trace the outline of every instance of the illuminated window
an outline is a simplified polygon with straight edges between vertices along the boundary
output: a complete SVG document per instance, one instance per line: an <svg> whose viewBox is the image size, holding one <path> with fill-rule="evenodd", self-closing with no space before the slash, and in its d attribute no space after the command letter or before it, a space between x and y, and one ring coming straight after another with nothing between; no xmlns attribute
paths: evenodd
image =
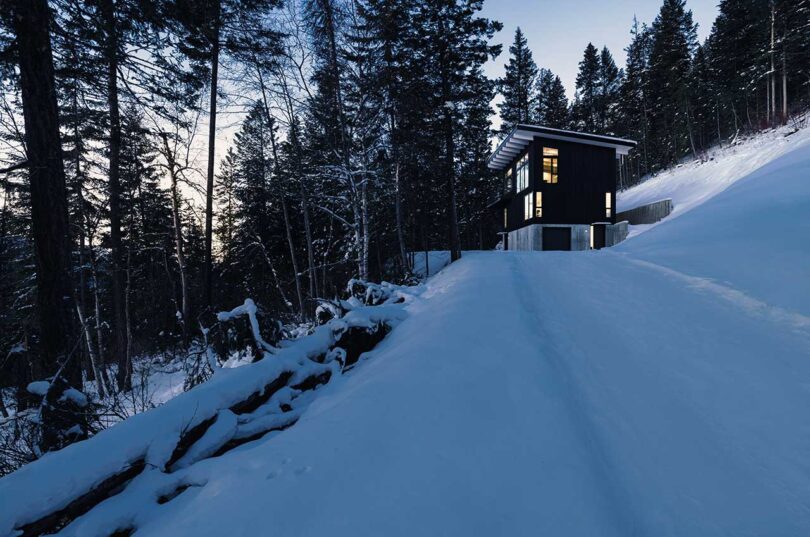
<svg viewBox="0 0 810 537"><path fill-rule="evenodd" d="M532 206L532 195L533 194L529 193L524 196L524 219L527 220L531 218L533 213Z"/></svg>
<svg viewBox="0 0 810 537"><path fill-rule="evenodd" d="M542 217L542 192L536 192L535 195L535 217L540 218Z"/></svg>
<svg viewBox="0 0 810 537"><path fill-rule="evenodd" d="M513 187L513 169L509 168L506 172L505 176L504 187L505 192L511 192Z"/></svg>
<svg viewBox="0 0 810 537"><path fill-rule="evenodd" d="M517 186L516 191L520 192L528 188L529 184L529 172L528 153L519 160L516 166Z"/></svg>
<svg viewBox="0 0 810 537"><path fill-rule="evenodd" d="M606 217L609 218L612 216L612 197L610 192L609 192L605 194Z"/></svg>
<svg viewBox="0 0 810 537"><path fill-rule="evenodd" d="M543 149L543 182L554 184L558 183L558 149L545 147Z"/></svg>
<svg viewBox="0 0 810 537"><path fill-rule="evenodd" d="M504 230L506 230L508 226L508 209L506 208L504 208L503 221L503 226Z"/></svg>

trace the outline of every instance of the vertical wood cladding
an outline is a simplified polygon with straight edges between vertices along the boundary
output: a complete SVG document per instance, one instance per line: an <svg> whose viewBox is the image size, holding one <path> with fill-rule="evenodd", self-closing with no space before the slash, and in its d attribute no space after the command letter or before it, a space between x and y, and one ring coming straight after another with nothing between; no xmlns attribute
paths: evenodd
<svg viewBox="0 0 810 537"><path fill-rule="evenodd" d="M606 222L615 223L615 194L617 177L616 150L612 148L548 139L538 135L528 146L530 168L529 189L521 192L514 192L514 180L512 186L514 196L508 203L508 229L513 230L532 223L547 224L588 224L596 222ZM558 166L558 183L552 184L543 182L543 147L559 149ZM524 195L538 191L542 193L543 207L542 218L524 219ZM606 216L605 195L607 191L611 193L611 216ZM514 166L523 154L516 156L510 167Z"/></svg>

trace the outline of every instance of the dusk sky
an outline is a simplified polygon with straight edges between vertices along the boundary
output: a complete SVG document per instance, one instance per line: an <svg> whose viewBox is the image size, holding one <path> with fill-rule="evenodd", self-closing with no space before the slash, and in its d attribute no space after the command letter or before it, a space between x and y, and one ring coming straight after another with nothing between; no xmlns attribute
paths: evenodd
<svg viewBox="0 0 810 537"><path fill-rule="evenodd" d="M539 67L549 68L563 80L569 100L573 98L577 69L587 43L592 42L598 49L607 44L620 68L624 65L625 55L624 48L629 44L632 19L635 14L641 22L651 24L660 10L661 0L570 0L566 1L538 0L489 0L484 3L483 16L502 22L505 28L495 36L494 42L503 44L503 52L495 61L488 64L486 71L490 77L501 77L509 56L508 49L513 40L516 27L520 26L526 36L535 61ZM687 0L687 7L692 10L694 19L699 24L698 33L701 42L707 37L717 13L717 0Z"/></svg>

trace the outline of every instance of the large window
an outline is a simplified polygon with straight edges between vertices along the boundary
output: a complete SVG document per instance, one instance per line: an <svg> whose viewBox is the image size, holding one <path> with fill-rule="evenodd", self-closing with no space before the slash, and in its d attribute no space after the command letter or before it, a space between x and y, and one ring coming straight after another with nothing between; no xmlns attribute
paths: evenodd
<svg viewBox="0 0 810 537"><path fill-rule="evenodd" d="M612 216L612 197L610 192L605 193L605 209L606 217L609 218Z"/></svg>
<svg viewBox="0 0 810 537"><path fill-rule="evenodd" d="M554 184L558 183L558 149L545 147L543 149L543 181L547 183Z"/></svg>
<svg viewBox="0 0 810 537"><path fill-rule="evenodd" d="M532 202L533 197L531 192L524 195L524 219L529 220L532 216L533 211Z"/></svg>
<svg viewBox="0 0 810 537"><path fill-rule="evenodd" d="M504 187L504 191L508 193L512 191L513 187L513 170L511 167L505 172Z"/></svg>
<svg viewBox="0 0 810 537"><path fill-rule="evenodd" d="M517 186L516 191L521 192L529 187L529 172L528 153L519 160L516 166Z"/></svg>
<svg viewBox="0 0 810 537"><path fill-rule="evenodd" d="M542 192L536 192L535 195L535 217L540 218L542 217Z"/></svg>

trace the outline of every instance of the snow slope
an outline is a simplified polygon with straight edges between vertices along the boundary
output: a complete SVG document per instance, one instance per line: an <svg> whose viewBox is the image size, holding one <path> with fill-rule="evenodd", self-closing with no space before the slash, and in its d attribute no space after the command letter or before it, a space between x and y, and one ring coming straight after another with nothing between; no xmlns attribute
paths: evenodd
<svg viewBox="0 0 810 537"><path fill-rule="evenodd" d="M617 211L624 211L641 205L668 198L673 199L673 212L667 219L675 218L698 206L761 167L798 148L806 147L810 142L810 127L797 130L791 124L767 132L738 141L735 145L712 149L708 154L705 162L691 161L660 173L640 184L617 194ZM654 225L631 226L631 237L648 229Z"/></svg>
<svg viewBox="0 0 810 537"><path fill-rule="evenodd" d="M802 305L810 302L807 288L810 242L798 240L810 210L810 191L804 186L810 149L805 147L768 165L685 216L664 223L615 250L587 253L471 253L433 278L404 321L373 354L374 358L316 400L297 426L265 442L210 461L204 486L190 489L158 511L138 534L160 536L209 535L616 535L801 535L810 533L810 422L805 418L810 399L810 319ZM768 233L747 233L752 225L768 219L765 230L790 229L787 241L773 241ZM720 219L727 222L696 241L696 228ZM746 236L720 248L736 231Z"/></svg>
<svg viewBox="0 0 810 537"><path fill-rule="evenodd" d="M193 466L182 479L192 486L164 505L137 491L163 476L156 470L141 476L127 502L113 498L60 533L85 537L109 535L95 529L125 520L133 501L145 504L135 536L484 536L495 535L628 536L794 536L810 534L810 377L810 236L807 221L810 216L810 145L802 145L722 190L702 205L663 222L617 247L596 252L471 252L432 278L407 306L408 315L359 367L321 390L294 427Z"/></svg>

